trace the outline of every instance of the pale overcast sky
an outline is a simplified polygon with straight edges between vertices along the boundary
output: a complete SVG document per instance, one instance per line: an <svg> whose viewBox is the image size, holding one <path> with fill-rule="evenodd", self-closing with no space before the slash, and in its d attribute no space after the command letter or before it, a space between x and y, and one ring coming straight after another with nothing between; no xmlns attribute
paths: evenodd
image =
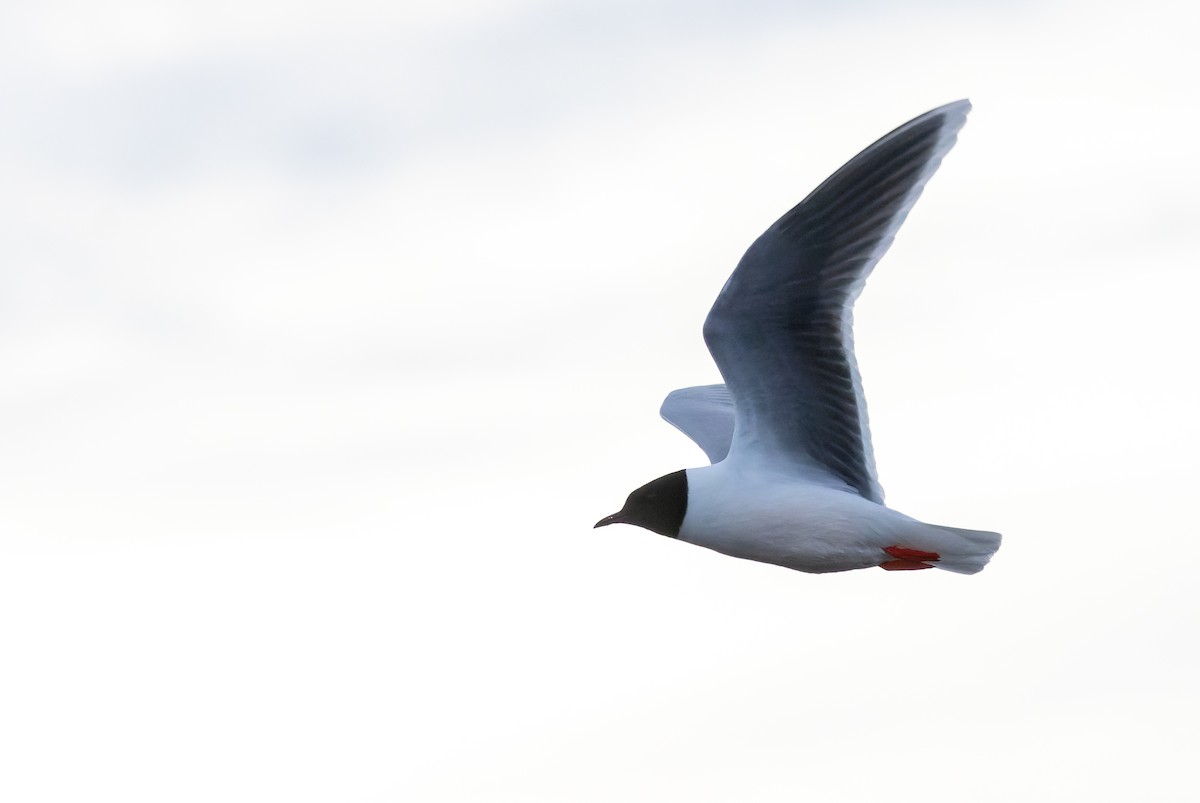
<svg viewBox="0 0 1200 803"><path fill-rule="evenodd" d="M1181 2L892 3L479 0L464 2L9 2L0 9L0 759L0 797L7 801L946 801L1188 801L1199 799L1200 595L1194 573L1200 271L1196 24ZM1004 532L1004 547L982 575L864 572L816 577L718 555L633 528L590 529L640 483L705 458L656 413L671 388L719 381L699 334L702 318L744 248L771 222L862 147L920 112L965 96L975 104L966 128L868 285L857 310L857 340L881 480L892 506L925 521Z"/></svg>

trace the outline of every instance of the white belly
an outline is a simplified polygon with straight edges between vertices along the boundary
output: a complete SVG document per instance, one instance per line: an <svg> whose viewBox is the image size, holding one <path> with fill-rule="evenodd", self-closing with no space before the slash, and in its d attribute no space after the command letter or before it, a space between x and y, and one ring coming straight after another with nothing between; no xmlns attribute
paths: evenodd
<svg viewBox="0 0 1200 803"><path fill-rule="evenodd" d="M829 481L819 484L789 475L739 469L722 464L688 471L688 504L679 539L732 556L775 564L807 572L833 572L877 566L888 558L883 547L905 542L914 529L925 527L915 520L839 488Z"/></svg>

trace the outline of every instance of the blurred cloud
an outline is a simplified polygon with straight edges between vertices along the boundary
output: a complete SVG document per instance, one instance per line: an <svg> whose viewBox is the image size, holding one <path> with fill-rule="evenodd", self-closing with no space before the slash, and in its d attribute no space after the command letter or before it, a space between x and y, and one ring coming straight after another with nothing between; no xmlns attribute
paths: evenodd
<svg viewBox="0 0 1200 803"><path fill-rule="evenodd" d="M451 18L418 4L306 5L301 13L273 3L220 4L202 11L191 4L146 4L99 10L85 4L20 4L8 14L24 70L6 89L23 113L8 134L24 153L82 176L95 169L133 183L186 178L207 170L278 170L284 175L311 178L385 168L446 147L478 147L497 138L549 133L554 122L646 93L647 82L661 93L662 65L679 48L704 46L715 63L701 67L700 80L721 81L729 59L781 27L811 31L860 24L859 14L900 21L901 15L884 4L783 3L766 0L747 4L661 2L644 4L472 3ZM927 15L938 7L935 2L905 13ZM33 77L40 92L26 92Z"/></svg>

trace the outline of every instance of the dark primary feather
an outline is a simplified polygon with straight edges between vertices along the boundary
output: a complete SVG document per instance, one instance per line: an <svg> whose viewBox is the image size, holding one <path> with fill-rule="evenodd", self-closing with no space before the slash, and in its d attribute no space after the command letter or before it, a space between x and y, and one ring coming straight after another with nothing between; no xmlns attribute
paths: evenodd
<svg viewBox="0 0 1200 803"><path fill-rule="evenodd" d="M971 106L963 100L924 114L890 133L856 156L768 229L747 251L709 313L704 328L705 340L735 400L737 419L731 454L762 448L782 455L801 466L816 464L868 499L882 503L883 493L876 476L864 399L853 351L852 306L869 274L945 153L951 148Z"/></svg>

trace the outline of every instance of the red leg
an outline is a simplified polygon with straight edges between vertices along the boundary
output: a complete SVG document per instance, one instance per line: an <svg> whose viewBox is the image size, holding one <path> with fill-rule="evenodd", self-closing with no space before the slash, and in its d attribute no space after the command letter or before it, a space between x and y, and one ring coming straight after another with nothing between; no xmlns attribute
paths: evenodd
<svg viewBox="0 0 1200 803"><path fill-rule="evenodd" d="M901 560L916 561L936 561L940 559L940 555L935 552L929 552L897 546L885 547L883 551L894 558Z"/></svg>

